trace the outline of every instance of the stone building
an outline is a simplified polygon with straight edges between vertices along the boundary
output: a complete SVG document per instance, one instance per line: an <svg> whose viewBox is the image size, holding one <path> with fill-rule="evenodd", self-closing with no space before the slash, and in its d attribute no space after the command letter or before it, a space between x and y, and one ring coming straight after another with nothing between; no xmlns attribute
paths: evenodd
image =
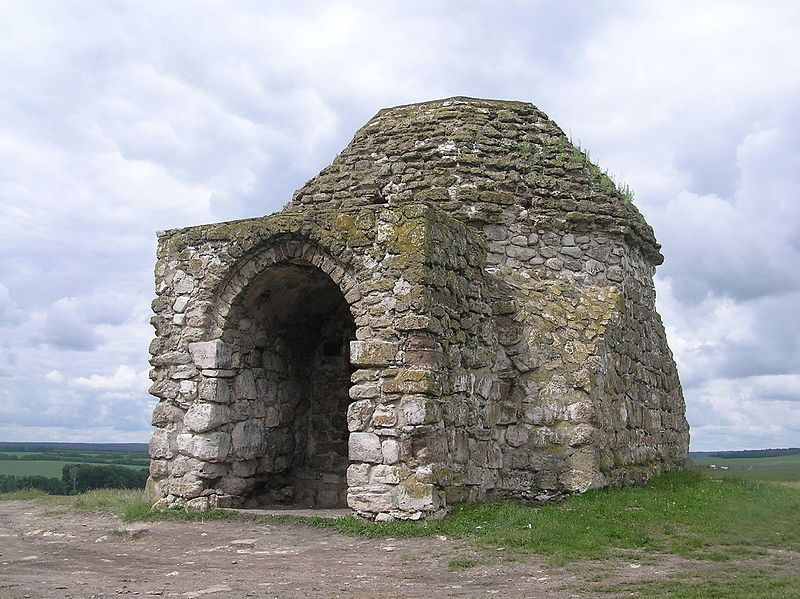
<svg viewBox="0 0 800 599"><path fill-rule="evenodd" d="M539 109L528 103L455 98L381 110L327 168L296 192L283 211L259 218L170 230L159 234L150 392L160 399L154 411L149 491L161 504L202 508L280 503L313 506L349 506L361 515L381 519L439 516L453 503L498 496L528 497L639 482L659 472L685 464L689 433L678 375L654 301L653 274L663 259L652 230L629 199Z"/></svg>

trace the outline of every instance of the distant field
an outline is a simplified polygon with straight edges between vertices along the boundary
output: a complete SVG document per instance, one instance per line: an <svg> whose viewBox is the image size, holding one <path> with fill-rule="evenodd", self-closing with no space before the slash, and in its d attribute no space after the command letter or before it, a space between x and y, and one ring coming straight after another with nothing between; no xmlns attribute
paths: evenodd
<svg viewBox="0 0 800 599"><path fill-rule="evenodd" d="M146 444L90 444L68 443L18 443L2 442L0 446L0 475L33 476L41 476L61 479L63 465L70 464L112 465L135 469L148 468L149 458Z"/></svg>
<svg viewBox="0 0 800 599"><path fill-rule="evenodd" d="M693 457L694 464L718 475L732 475L753 480L793 482L800 482L800 454L795 454L775 457L724 458L716 457ZM711 464L716 465L716 469L710 469ZM727 470L721 469L726 466Z"/></svg>
<svg viewBox="0 0 800 599"><path fill-rule="evenodd" d="M35 476L34 475L57 478L61 478L63 466L67 464L86 463L100 465L110 465L106 463L97 463L86 460L74 459L69 461L43 460L18 460L0 461L0 475ZM123 466L128 468L137 469L145 467L140 465L120 464L113 464Z"/></svg>

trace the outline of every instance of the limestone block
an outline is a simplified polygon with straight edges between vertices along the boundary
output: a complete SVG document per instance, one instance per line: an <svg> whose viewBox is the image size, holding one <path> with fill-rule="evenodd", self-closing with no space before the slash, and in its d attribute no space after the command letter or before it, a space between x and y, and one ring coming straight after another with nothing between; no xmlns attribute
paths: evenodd
<svg viewBox="0 0 800 599"><path fill-rule="evenodd" d="M401 453L401 445L397 440L391 439L383 439L381 446L381 450L383 458L383 462L390 465L398 463L400 461Z"/></svg>
<svg viewBox="0 0 800 599"><path fill-rule="evenodd" d="M399 343L374 340L350 341L350 359L352 364L356 366L384 366L392 364L395 360L399 349Z"/></svg>
<svg viewBox="0 0 800 599"><path fill-rule="evenodd" d="M378 465L373 467L369 474L370 482L374 483L397 484L400 482L396 466L384 465ZM404 470L408 473L408 468Z"/></svg>
<svg viewBox="0 0 800 599"><path fill-rule="evenodd" d="M426 483L420 483L413 477L409 477L407 480L402 482L397 488L397 493L398 507L402 510L411 512L422 511L431 511L436 510L439 506L439 498L434 485Z"/></svg>
<svg viewBox="0 0 800 599"><path fill-rule="evenodd" d="M179 422L183 419L184 411L181 409L167 402L159 402L154 409L151 422L154 427L163 429L172 426L174 423Z"/></svg>
<svg viewBox="0 0 800 599"><path fill-rule="evenodd" d="M190 406L183 419L185 425L188 430L201 433L216 428L230 420L230 410L227 405L216 403L195 402Z"/></svg>
<svg viewBox="0 0 800 599"><path fill-rule="evenodd" d="M507 428L505 434L506 443L512 447L518 447L525 444L529 438L529 432L523 425L512 425Z"/></svg>
<svg viewBox="0 0 800 599"><path fill-rule="evenodd" d="M408 314L397 319L395 327L400 331L422 331L437 334L442 332L441 326L437 320L428 316L413 314Z"/></svg>
<svg viewBox="0 0 800 599"><path fill-rule="evenodd" d="M189 301L189 296L178 296L173 304L172 308L175 313L183 313Z"/></svg>
<svg viewBox="0 0 800 599"><path fill-rule="evenodd" d="M223 475L227 472L228 468L227 464L218 462L207 462L184 455L179 455L173 460L171 470L172 476L183 476L187 474L191 474L205 479L212 478L217 478Z"/></svg>
<svg viewBox="0 0 800 599"><path fill-rule="evenodd" d="M565 416L568 421L579 423L587 423L593 420L594 416L594 408L592 404L588 402L575 402L565 407ZM622 407L624 411L624 403Z"/></svg>
<svg viewBox="0 0 800 599"><path fill-rule="evenodd" d="M566 471L559 476L559 481L564 488L572 492L577 492L581 493L592 489L601 488L607 485L606 477L601 473L594 471L588 471L573 469Z"/></svg>
<svg viewBox="0 0 800 599"><path fill-rule="evenodd" d="M192 292L195 286L195 281L192 276L184 273L178 272L178 275L174 281L173 288L176 294L184 294Z"/></svg>
<svg viewBox="0 0 800 599"><path fill-rule="evenodd" d="M369 400L361 400L351 403L348 407L347 416L348 430L352 432L355 431L361 431L365 429L373 412L373 403Z"/></svg>
<svg viewBox="0 0 800 599"><path fill-rule="evenodd" d="M452 442L451 451L452 457L456 463L466 464L469 460L469 437L465 430L459 430L452 433Z"/></svg>
<svg viewBox="0 0 800 599"><path fill-rule="evenodd" d="M554 258L548 258L545 262L545 266L550 269L555 270L561 270L563 267L563 261L557 258L553 257Z"/></svg>
<svg viewBox="0 0 800 599"><path fill-rule="evenodd" d="M397 507L397 495L395 486L375 484L348 488L347 499L348 506L355 511L368 513L387 512Z"/></svg>
<svg viewBox="0 0 800 599"><path fill-rule="evenodd" d="M596 439L597 431L594 426L586 424L580 424L575 426L569 436L569 445L573 447L581 446L591 444Z"/></svg>
<svg viewBox="0 0 800 599"><path fill-rule="evenodd" d="M265 426L269 428L275 427L280 424L280 411L275 407L270 406L266 408L265 412L264 421Z"/></svg>
<svg viewBox="0 0 800 599"><path fill-rule="evenodd" d="M210 433L196 434L187 433L178 435L177 440L178 449L181 453L206 461L223 461L227 456L230 450L231 442L231 435L225 432L214 432Z"/></svg>
<svg viewBox="0 0 800 599"><path fill-rule="evenodd" d="M265 452L268 446L269 438L269 433L260 420L248 420L236 424L231 434L233 449L233 453L240 458L249 459L256 458Z"/></svg>
<svg viewBox="0 0 800 599"><path fill-rule="evenodd" d="M367 484L369 481L369 474L371 467L369 464L363 463L351 464L347 470L347 485L351 487L356 486L361 486Z"/></svg>
<svg viewBox="0 0 800 599"><path fill-rule="evenodd" d="M436 396L441 394L442 386L436 372L426 369L404 368L397 371L394 379L386 380L383 384L383 391L386 393L413 393L431 395Z"/></svg>
<svg viewBox="0 0 800 599"><path fill-rule="evenodd" d="M151 458L156 459L161 458L170 459L174 456L177 447L175 437L167 430L163 428L157 428L154 432L149 442L149 454Z"/></svg>
<svg viewBox="0 0 800 599"><path fill-rule="evenodd" d="M170 466L171 462L169 460L151 459L149 467L149 471L150 475L153 479L158 480L165 478L170 475Z"/></svg>
<svg viewBox="0 0 800 599"><path fill-rule="evenodd" d="M537 250L525 247L519 247L514 245L510 245L506 247L506 255L512 258L518 259L524 261L531 259L537 255Z"/></svg>
<svg viewBox="0 0 800 599"><path fill-rule="evenodd" d="M437 421L440 416L440 411L438 406L434 400L428 397L411 395L413 396L405 396L400 403L400 420L402 424L409 425L419 425L432 423Z"/></svg>
<svg viewBox="0 0 800 599"><path fill-rule="evenodd" d="M349 437L348 448L349 460L357 462L382 463L383 458L380 438L373 433L363 432L352 432Z"/></svg>
<svg viewBox="0 0 800 599"><path fill-rule="evenodd" d="M170 480L168 486L171 494L186 498L193 498L199 496L205 488L205 481L193 475L189 474L184 476L175 478Z"/></svg>
<svg viewBox="0 0 800 599"><path fill-rule="evenodd" d="M574 452L567 461L571 468L560 474L559 479L561 485L570 491L577 492L582 492L591 489L604 487L607 483L604 475L599 472L597 464L597 457L593 448L589 447L585 447Z"/></svg>
<svg viewBox="0 0 800 599"><path fill-rule="evenodd" d="M199 369L226 369L232 366L233 351L231 346L218 339L217 340L189 343L188 348L194 363Z"/></svg>
<svg viewBox="0 0 800 599"><path fill-rule="evenodd" d="M255 380L251 370L243 370L236 376L235 383L235 395L237 399L248 399L252 400L257 398L257 390Z"/></svg>
<svg viewBox="0 0 800 599"><path fill-rule="evenodd" d="M195 367L184 365L179 365L171 370L169 375L170 379L176 380L180 380L192 378L198 373Z"/></svg>
<svg viewBox="0 0 800 599"><path fill-rule="evenodd" d="M602 263L594 259L589 259L585 265L586 272L592 275L596 275L597 274L605 269L605 265Z"/></svg>
<svg viewBox="0 0 800 599"><path fill-rule="evenodd" d="M398 420L396 407L384 404L376 407L372 415L372 424L376 427L392 427L396 425Z"/></svg>
<svg viewBox="0 0 800 599"><path fill-rule="evenodd" d="M163 501L162 497L169 481L158 481L152 477L149 477L146 482L144 492L144 497L146 501L158 503L158 502Z"/></svg>
<svg viewBox="0 0 800 599"><path fill-rule="evenodd" d="M349 395L351 399L366 399L375 398L380 396L380 387L378 383L372 382L357 384L352 385L349 390Z"/></svg>
<svg viewBox="0 0 800 599"><path fill-rule="evenodd" d="M198 394L198 399L211 402L223 403L227 404L233 401L234 395L230 381L226 379L214 378L205 378L199 383Z"/></svg>
<svg viewBox="0 0 800 599"><path fill-rule="evenodd" d="M190 380L181 380L179 386L179 393L182 399L186 400L190 400L195 398L197 394L197 382Z"/></svg>
<svg viewBox="0 0 800 599"><path fill-rule="evenodd" d="M507 227L500 225L489 224L483 226L483 231L489 241L501 241L505 240L508 236L508 231Z"/></svg>
<svg viewBox="0 0 800 599"><path fill-rule="evenodd" d="M414 457L419 463L430 463L446 459L448 455L447 433L441 429L430 431L414 436L412 440L412 449Z"/></svg>
<svg viewBox="0 0 800 599"><path fill-rule="evenodd" d="M204 496L202 497L197 497L186 502L185 508L189 511L197 511L199 512L206 511L212 508L212 498L208 496Z"/></svg>

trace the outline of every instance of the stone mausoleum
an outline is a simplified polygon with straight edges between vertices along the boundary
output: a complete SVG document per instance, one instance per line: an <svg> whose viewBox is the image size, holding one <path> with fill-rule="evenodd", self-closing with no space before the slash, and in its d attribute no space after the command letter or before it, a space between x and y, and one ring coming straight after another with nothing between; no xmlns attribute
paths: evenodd
<svg viewBox="0 0 800 599"><path fill-rule="evenodd" d="M689 437L678 375L654 301L653 274L663 259L652 231L634 205L547 116L529 103L456 98L380 110L330 165L301 188L282 211L263 217L166 231L159 234L151 355L152 394L159 398L153 417L149 490L159 505L197 508L286 505L353 508L359 515L381 519L439 516L453 503L499 496L526 498L634 483L686 463Z"/></svg>

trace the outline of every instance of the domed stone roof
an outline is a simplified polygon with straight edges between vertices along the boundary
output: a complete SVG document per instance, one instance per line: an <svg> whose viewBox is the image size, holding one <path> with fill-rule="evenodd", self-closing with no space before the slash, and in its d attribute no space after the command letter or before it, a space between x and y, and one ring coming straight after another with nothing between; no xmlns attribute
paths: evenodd
<svg viewBox="0 0 800 599"><path fill-rule="evenodd" d="M632 245L639 246L651 262L659 265L663 260L652 230L630 199L622 194L612 180L586 157L551 119L531 103L456 97L380 110L360 131L332 163L296 192L290 205L292 209L319 207L329 209L377 204L430 203L475 226L526 220L534 227L591 231L603 230L624 235Z"/></svg>

